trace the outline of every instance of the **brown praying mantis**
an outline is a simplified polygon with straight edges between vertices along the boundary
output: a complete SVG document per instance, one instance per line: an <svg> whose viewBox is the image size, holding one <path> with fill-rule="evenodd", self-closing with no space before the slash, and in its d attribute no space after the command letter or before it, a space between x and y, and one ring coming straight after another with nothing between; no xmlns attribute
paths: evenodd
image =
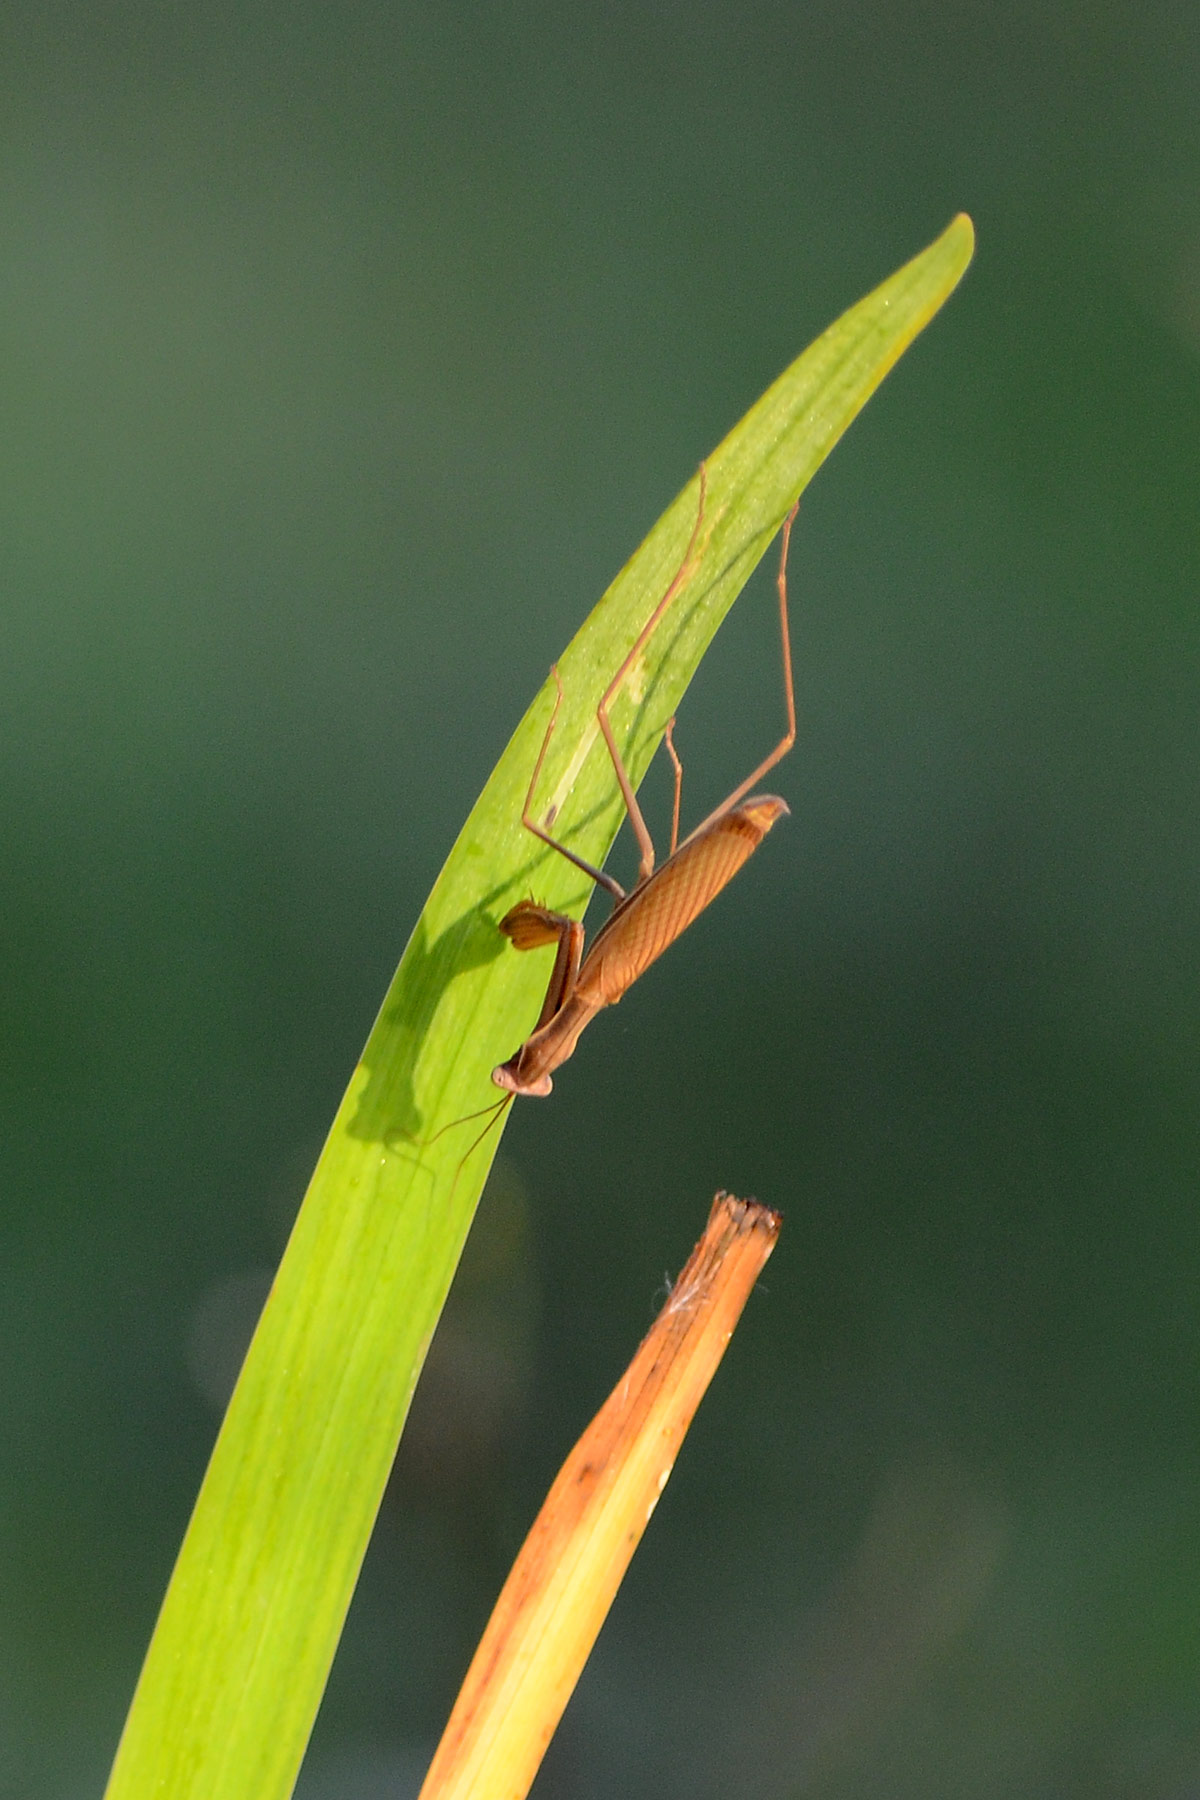
<svg viewBox="0 0 1200 1800"><path fill-rule="evenodd" d="M599 1010L616 1002L726 886L789 807L773 795L744 796L791 750L795 740L795 712L786 584L789 541L798 501L784 521L777 583L788 729L770 754L680 844L678 840L682 769L673 741L674 717L666 726L665 741L675 774L670 851L657 867L655 849L609 721L609 708L647 642L693 572L705 507L707 472L702 464L697 518L684 558L599 702L597 718L641 854L637 878L627 893L610 874L592 865L554 837L532 815L534 796L555 727L563 692L557 666L552 669L558 694L533 770L522 813L523 826L608 891L616 904L584 955L585 934L583 924L526 898L510 908L498 926L520 952L555 943L557 952L541 1011L533 1031L508 1060L492 1070L492 1081L509 1095L548 1096L554 1072L573 1054L582 1031Z"/></svg>

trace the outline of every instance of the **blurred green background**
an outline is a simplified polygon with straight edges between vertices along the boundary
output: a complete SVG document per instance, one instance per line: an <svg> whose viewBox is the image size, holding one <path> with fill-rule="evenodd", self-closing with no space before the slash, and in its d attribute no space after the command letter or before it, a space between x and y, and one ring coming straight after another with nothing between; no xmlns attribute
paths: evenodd
<svg viewBox="0 0 1200 1800"><path fill-rule="evenodd" d="M516 1106L367 1563L299 1792L308 1800L411 1795L505 1568L561 1455L614 1381L722 1185L783 1207L787 1227L538 1782L542 1800L708 1796L1182 1796L1200 1793L1200 1271L1197 922L1200 652L1195 501L1200 439L1200 21L1189 4L782 4L194 7L65 1L9 10L0 33L0 653L4 1066L0 1139L0 1794L43 1800L98 1795L233 1371L327 1125L414 918L461 821L549 662L698 461L806 341L966 207L980 232L975 268L809 490L792 556L800 744L777 778L794 814L710 914L582 1044L548 1102ZM679 718L687 818L699 818L776 738L781 713L775 626L765 570L723 631Z"/></svg>

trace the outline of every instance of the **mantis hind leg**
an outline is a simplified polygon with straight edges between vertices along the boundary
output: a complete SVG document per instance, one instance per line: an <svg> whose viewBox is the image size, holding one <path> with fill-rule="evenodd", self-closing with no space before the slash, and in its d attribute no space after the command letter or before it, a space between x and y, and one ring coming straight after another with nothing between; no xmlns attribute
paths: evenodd
<svg viewBox="0 0 1200 1800"><path fill-rule="evenodd" d="M777 578L787 729L778 744L733 791L689 836L694 838L736 806L741 800L793 747L796 735L796 719L787 594L787 565L792 527L799 507L798 499L786 517L782 530L780 565Z"/></svg>
<svg viewBox="0 0 1200 1800"><path fill-rule="evenodd" d="M597 709L597 719L611 757L624 803L641 852L637 882L637 886L648 878L655 865L654 845L615 739L608 714L609 705L619 690L631 668L663 616L686 583L695 568L697 547L704 517L707 487L707 467L702 462L699 469L699 490L697 515L683 559L665 592L654 608L604 694Z"/></svg>

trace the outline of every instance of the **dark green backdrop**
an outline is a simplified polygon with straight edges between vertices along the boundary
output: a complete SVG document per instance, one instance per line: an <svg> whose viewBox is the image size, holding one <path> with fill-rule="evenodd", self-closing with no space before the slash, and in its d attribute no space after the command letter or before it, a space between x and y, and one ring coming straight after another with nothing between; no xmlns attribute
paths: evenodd
<svg viewBox="0 0 1200 1800"><path fill-rule="evenodd" d="M1197 918L1200 680L1196 505L1200 442L1200 31L1191 4L785 4L200 6L64 3L10 9L0 37L0 890L4 1039L0 1124L0 1794L48 1800L97 1797L242 1339L386 980L456 829L548 663L701 456L816 331L967 207L980 233L975 269L809 490L793 554L800 746L778 777L794 815L708 917L584 1043L548 1102L517 1106L448 1326L372 1548L300 1791L309 1800L411 1795L497 1584L558 1458L616 1377L721 1185L783 1207L787 1226L540 1779L542 1800L1180 1798L1200 1783L1200 1271ZM718 643L679 720L689 817L712 805L778 734L779 682L769 584L759 581Z"/></svg>

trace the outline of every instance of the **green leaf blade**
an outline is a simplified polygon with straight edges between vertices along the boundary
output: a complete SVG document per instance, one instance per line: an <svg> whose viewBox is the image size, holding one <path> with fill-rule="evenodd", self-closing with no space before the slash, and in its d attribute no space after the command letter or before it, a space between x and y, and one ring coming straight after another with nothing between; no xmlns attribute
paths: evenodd
<svg viewBox="0 0 1200 1800"><path fill-rule="evenodd" d="M579 915L589 883L521 828L521 803L553 701L548 682L525 715L460 834L416 927L321 1155L209 1465L144 1666L108 1788L109 1800L283 1800L293 1787L421 1365L500 1134L495 1129L462 1161L484 1121L462 1122L496 1097L489 1071L514 1050L536 1016L548 969L541 955L513 955L494 926L507 907L532 889L545 904ZM704 550L692 580L647 647L637 681L613 705L614 726L637 782L709 641L797 496L879 382L957 284L973 250L971 223L960 215L937 241L836 322L780 378L709 458ZM693 477L625 567L561 658L564 699L537 803L562 798L557 828L585 858L601 864L621 821L620 799L594 723L597 700L680 563L696 519L698 483Z"/></svg>

